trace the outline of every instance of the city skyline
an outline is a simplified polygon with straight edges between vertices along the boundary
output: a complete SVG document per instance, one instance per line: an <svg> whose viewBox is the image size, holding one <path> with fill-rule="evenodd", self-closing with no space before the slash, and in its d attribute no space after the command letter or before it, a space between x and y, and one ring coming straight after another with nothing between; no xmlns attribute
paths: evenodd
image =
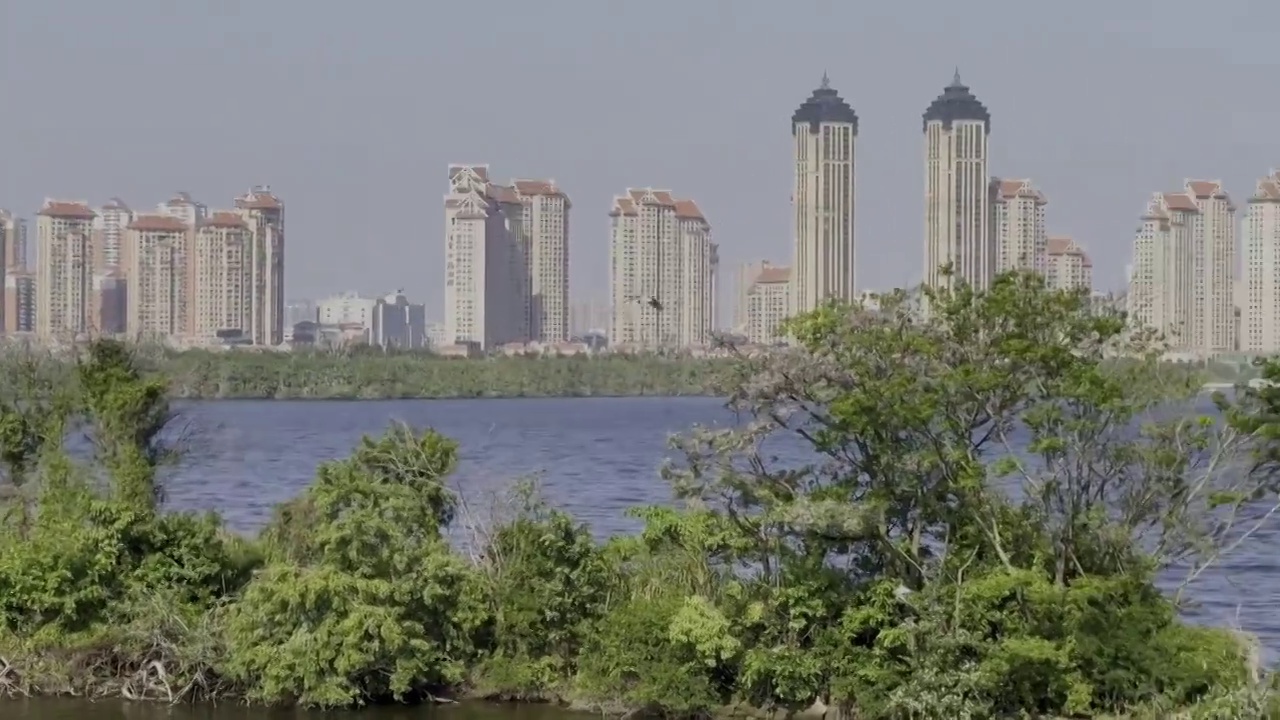
<svg viewBox="0 0 1280 720"><path fill-rule="evenodd" d="M7 50L23 62L7 65L6 87L23 111L3 114L0 129L23 142L6 144L0 203L29 218L44 195L140 200L187 188L196 197L218 198L225 188L268 182L290 200L292 243L287 282L290 297L317 297L348 286L376 293L400 286L441 315L436 170L456 158L486 160L509 176L555 176L577 205L571 285L579 298L604 296L609 199L621 187L645 185L679 188L713 219L724 269L760 257L787 264L791 237L789 116L826 70L859 116L857 288L900 285L918 279L922 264L920 111L949 80L955 64L996 118L989 164L994 175L1031 178L1051 199L1052 231L1073 237L1094 255L1098 287L1119 289L1136 213L1153 189L1176 187L1183 177L1218 177L1239 197L1275 159L1270 132L1280 121L1276 98L1247 89L1267 86L1272 55L1250 35L1280 9L1232 2L1201 23L1179 19L1177 2L1156 18L1142 7L1106 7L1090 2L1034 14L1002 12L1008 4L851 9L816 3L788 10L762 3L686 6L659 2L646 8L516 8L494 22L481 40L454 31L463 10L394 8L374 15L351 8L258 7L254 27L272 27L271 44L230 16L139 1L60 12L58 3L13 2ZM237 84L237 102L168 115L82 111L128 100L132 86L216 88ZM502 70L503 93L447 68L479 43L479 72ZM629 94L612 101L601 97L622 67L649 69L626 81ZM414 232L403 231L396 209L412 207L424 213ZM1194 103L1177 99L1187 85L1200 88ZM1088 19L1103 11L1109 22L1105 33ZM643 108L628 97L663 97ZM679 10L682 23L658 20Z"/></svg>
<svg viewBox="0 0 1280 720"><path fill-rule="evenodd" d="M161 341L184 347L215 345L230 341L279 346L286 336L284 287L285 249L285 205L267 186L257 186L235 197L226 209L212 209L180 191L148 212L134 210L117 196L95 208L86 200L46 197L34 218L34 235L25 219L0 209L0 277L4 290L0 298L0 330L6 333L25 333L44 344L58 345L101 334L147 341Z"/></svg>

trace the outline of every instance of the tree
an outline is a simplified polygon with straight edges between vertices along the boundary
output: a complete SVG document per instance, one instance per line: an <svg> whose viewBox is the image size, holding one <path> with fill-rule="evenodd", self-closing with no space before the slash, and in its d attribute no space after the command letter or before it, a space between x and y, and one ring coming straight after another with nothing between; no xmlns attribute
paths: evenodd
<svg viewBox="0 0 1280 720"><path fill-rule="evenodd" d="M92 438L98 457L109 473L113 491L120 499L142 508L155 509L163 498L163 491L156 479L157 467L173 457L176 448L165 436L165 431L177 417L171 408L167 383L161 377L146 377L130 347L116 340L97 340L90 344L85 355L76 366L84 412L90 424Z"/></svg>
<svg viewBox="0 0 1280 720"><path fill-rule="evenodd" d="M47 355L23 348L8 349L0 359L0 372L3 376L3 383L0 387L0 463L8 481L8 507L17 525L19 535L25 537L29 528L37 488L33 487L40 461L51 451L61 450L66 429L74 411L74 397L59 364Z"/></svg>
<svg viewBox="0 0 1280 720"><path fill-rule="evenodd" d="M723 564L747 569L743 618L752 617L741 672L750 693L795 700L827 694L895 716L944 686L966 712L1020 710L1075 712L1163 694L1193 695L1195 686L1151 655L1152 636L1186 644L1171 607L1153 587L1153 574L1178 565L1193 580L1276 510L1274 481L1252 457L1263 450L1264 433L1247 423L1256 412L1219 397L1220 412L1195 412L1196 377L1161 366L1156 339L1131 327L1122 314L1094 309L1084 294L1051 290L1034 274L1008 273L981 292L966 285L883 296L876 307L829 305L791 321L787 331L799 346L746 361L730 405L751 420L743 427L694 432L678 441L685 459L666 470L680 498L724 530L707 549ZM1124 678L1079 652L1086 646L1126 667ZM1145 644L1107 624L1116 616L1149 633ZM836 670L829 673L806 665L814 657Z"/></svg>

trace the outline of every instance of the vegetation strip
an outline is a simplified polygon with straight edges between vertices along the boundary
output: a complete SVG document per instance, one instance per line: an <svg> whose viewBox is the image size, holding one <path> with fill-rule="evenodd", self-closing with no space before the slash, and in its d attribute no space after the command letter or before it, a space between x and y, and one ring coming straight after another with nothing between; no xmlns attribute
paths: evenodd
<svg viewBox="0 0 1280 720"><path fill-rule="evenodd" d="M1183 567L1187 584L1242 545L1276 511L1280 461L1280 384L1241 390L1205 417L1189 410L1200 379L1159 364L1155 339L1133 335L1122 317L1092 313L1083 296L1048 290L1032 275L1009 274L990 290L929 293L930 321L915 319L904 297L883 298L877 314L833 305L796 319L788 328L797 348L733 363L723 374L731 405L754 419L740 428L692 430L675 442L680 458L664 470L676 503L635 509L644 531L597 545L586 527L521 484L491 508L466 507L448 485L458 448L436 432L396 425L317 470L316 480L252 540L227 533L216 516L163 512L163 478L175 452L163 444L174 383L118 342L96 341L72 367L33 355L7 357L0 394L0 461L7 486L0 540L0 690L12 696L68 694L177 702L227 700L328 707L463 697L554 701L611 713L872 719L1031 717L1268 718L1280 711L1271 676L1259 667L1255 644L1236 631L1191 626L1178 619L1179 594L1157 590L1155 575ZM777 433L799 433L821 459L806 467L780 467L760 448ZM64 451L64 438L82 431L94 438L94 461L78 464ZM470 532L463 550L442 539L451 525ZM1270 364L1263 377L1280 381L1280 365Z"/></svg>

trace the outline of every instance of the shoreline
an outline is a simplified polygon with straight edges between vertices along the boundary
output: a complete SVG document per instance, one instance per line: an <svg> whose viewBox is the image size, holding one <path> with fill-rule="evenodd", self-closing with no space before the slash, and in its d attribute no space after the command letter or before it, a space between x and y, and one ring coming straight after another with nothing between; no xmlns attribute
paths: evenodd
<svg viewBox="0 0 1280 720"><path fill-rule="evenodd" d="M495 400L600 399L666 399L685 398L724 399L726 395L714 393L648 393L644 394L589 394L497 395L431 395L396 396L392 395L372 397L344 396L319 397L315 396L252 396L246 395L226 396L180 395L174 397L178 401L215 402L248 402L271 401L312 402L353 402Z"/></svg>

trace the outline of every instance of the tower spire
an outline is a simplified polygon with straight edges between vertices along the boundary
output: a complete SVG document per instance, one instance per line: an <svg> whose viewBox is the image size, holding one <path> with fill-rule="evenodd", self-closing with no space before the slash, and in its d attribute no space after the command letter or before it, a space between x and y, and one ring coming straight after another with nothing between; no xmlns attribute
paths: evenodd
<svg viewBox="0 0 1280 720"><path fill-rule="evenodd" d="M957 65L955 67L952 84L953 87L959 87L963 85L961 79L960 72Z"/></svg>
<svg viewBox="0 0 1280 720"><path fill-rule="evenodd" d="M824 68L823 74L821 80L820 88L825 90L830 88L829 78L826 70Z"/></svg>

